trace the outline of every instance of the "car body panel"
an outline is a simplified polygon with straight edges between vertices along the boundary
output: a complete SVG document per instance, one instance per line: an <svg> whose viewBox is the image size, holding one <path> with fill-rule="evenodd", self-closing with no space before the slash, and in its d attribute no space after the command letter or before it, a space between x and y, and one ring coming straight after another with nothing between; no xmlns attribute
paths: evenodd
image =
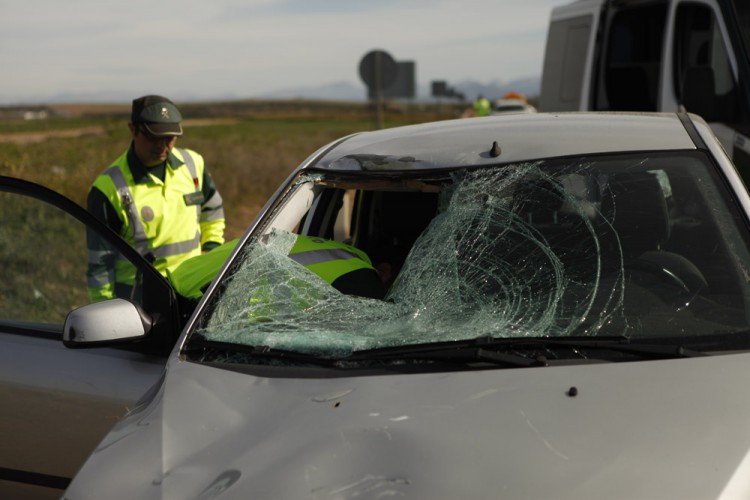
<svg viewBox="0 0 750 500"><path fill-rule="evenodd" d="M750 493L750 429L744 417L750 413L750 401L744 395L749 354L657 362L586 365L537 369L488 370L453 373L405 374L330 379L254 377L172 359L163 387L114 429L88 460L85 477L72 484L65 498L80 499L127 491L130 498L199 498L214 487L216 498L379 498L390 495L417 498L640 498L746 498Z"/></svg>
<svg viewBox="0 0 750 500"><path fill-rule="evenodd" d="M166 356L131 346L88 350L67 350L62 343L62 324L67 312L87 300L85 273L86 261L86 227L97 230L125 255L149 267L131 248L81 207L60 195L34 183L0 176L0 212L3 216L3 236L0 240L0 261L4 270L0 322L0 440L0 497L16 498L23 493L33 496L60 493L110 427L130 409L149 387L158 381L166 363ZM170 289L165 279L151 273L149 279L154 291Z"/></svg>
<svg viewBox="0 0 750 500"><path fill-rule="evenodd" d="M50 485L63 489L98 443L110 429L161 376L166 360L162 357L114 348L75 350L64 348L60 338L41 338L4 332L0 327L0 402L0 438L3 444L0 453L0 476L10 482L0 482L0 493L14 491L12 482L35 484L45 489Z"/></svg>

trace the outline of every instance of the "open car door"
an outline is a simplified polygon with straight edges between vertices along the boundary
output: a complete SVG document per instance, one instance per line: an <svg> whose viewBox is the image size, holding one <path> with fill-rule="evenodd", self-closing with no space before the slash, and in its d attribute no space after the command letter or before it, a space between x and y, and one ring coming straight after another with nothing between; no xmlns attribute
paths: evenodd
<svg viewBox="0 0 750 500"><path fill-rule="evenodd" d="M174 291L168 281L122 239L81 207L70 200L42 186L14 178L0 176L0 353L0 498L58 498L80 466L109 429L159 378L180 329L179 313ZM62 342L63 323L69 312L90 302L86 273L88 260L87 235L98 237L137 268L137 280L133 302L155 321L145 340L124 346L93 349L67 349Z"/></svg>

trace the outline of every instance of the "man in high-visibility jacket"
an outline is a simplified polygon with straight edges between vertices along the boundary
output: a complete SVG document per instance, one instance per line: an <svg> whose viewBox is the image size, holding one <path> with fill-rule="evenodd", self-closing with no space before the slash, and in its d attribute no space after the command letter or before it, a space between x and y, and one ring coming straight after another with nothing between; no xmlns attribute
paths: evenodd
<svg viewBox="0 0 750 500"><path fill-rule="evenodd" d="M382 299L385 294L385 289L378 272L373 266L367 254L360 249L344 243L313 236L296 235L296 239L288 254L291 259L318 276L334 288L345 294ZM189 259L167 273L169 278L179 297L193 301L201 298L205 290L236 246L239 240L232 240L205 254Z"/></svg>
<svg viewBox="0 0 750 500"><path fill-rule="evenodd" d="M112 165L96 178L88 194L87 207L92 213L125 239L164 275L182 262L224 243L225 219L221 197L204 163L204 159L196 152L175 147L177 137L182 135L181 114L173 102L163 96L147 95L133 101L129 127L132 139L129 149L114 161ZM101 239L90 233L87 239L89 258L87 277L90 296L95 301L115 297L131 297L136 279L136 268L112 251Z"/></svg>

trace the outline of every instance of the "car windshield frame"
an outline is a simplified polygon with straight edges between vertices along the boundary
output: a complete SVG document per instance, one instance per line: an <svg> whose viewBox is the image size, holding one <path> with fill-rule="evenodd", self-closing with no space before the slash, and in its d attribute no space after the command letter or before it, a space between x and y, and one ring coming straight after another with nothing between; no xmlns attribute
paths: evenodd
<svg viewBox="0 0 750 500"><path fill-rule="evenodd" d="M730 291L705 296L707 273L713 278L713 268L693 277L683 260L678 259L678 271L668 271L663 248L650 251L655 262L637 263L645 269L630 270L625 237L613 229L616 209L624 213L627 196L603 200L610 179L627 172L644 178L666 198L670 230L693 236L696 220L689 200L674 200L669 177L702 194L703 216L719 217L711 223L712 238L718 235L737 276L744 274L744 262L750 262L750 236L747 221L722 174L704 150L601 154L487 166L413 171L382 169L371 172L300 171L249 235L189 333L183 351L190 360L216 363L216 354L208 355L206 347L213 341L222 346L220 360L236 363L258 363L258 352L285 353L284 363L304 363L304 356L343 362L362 351L484 338L529 339L606 336L626 339L630 342L666 344L711 352L745 349L748 345L750 288L733 282ZM366 191L442 192L441 208L412 247L399 276L383 300L342 294L287 257L297 232L320 231L309 220L322 216L323 193L359 189ZM483 223L485 232L499 220L506 225L498 232L506 236L492 240L492 255L507 254L502 270L478 251L466 258L465 269L441 274L458 247L446 243L442 256L430 250L448 241L472 241L471 227ZM263 281L276 279L285 286L275 287L267 298L276 307L299 308L280 321L245 306L257 298ZM568 248L563 220L594 237L584 245ZM451 212L452 202L474 198L472 212ZM313 284L302 298L287 285L302 280ZM503 290L502 298L483 303L482 295ZM476 216L494 209L501 218L493 221ZM510 288L504 281L515 265L519 270ZM256 280L252 286L232 286L237 279ZM615 256L604 258L604 247L619 247ZM512 204L514 197L530 196L525 205ZM637 286L646 290L638 297L626 291ZM261 274L274 266L280 266L281 274ZM241 299L226 299L237 289L245 296ZM464 277L478 289L468 294ZM692 254L703 253L699 237ZM232 343L243 345L233 357ZM660 277L637 277L639 272ZM591 221L603 217L604 225ZM536 190L533 196L522 190Z"/></svg>

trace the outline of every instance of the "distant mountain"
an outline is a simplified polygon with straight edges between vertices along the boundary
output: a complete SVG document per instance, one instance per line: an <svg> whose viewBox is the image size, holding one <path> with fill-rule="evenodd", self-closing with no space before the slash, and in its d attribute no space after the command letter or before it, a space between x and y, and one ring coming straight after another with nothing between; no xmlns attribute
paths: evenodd
<svg viewBox="0 0 750 500"><path fill-rule="evenodd" d="M274 99L316 99L329 100L362 101L367 99L367 89L364 84L356 84L346 81L340 81L322 85L282 89L272 92L263 94L255 97ZM539 95L540 87L540 77L529 77L503 82L497 80L487 83L468 80L448 85L458 94L462 94L465 100L473 100L479 93L491 99L496 99L511 91L523 93L528 97L535 97ZM431 95L431 83L418 86L415 101L431 101L437 99Z"/></svg>
<svg viewBox="0 0 750 500"><path fill-rule="evenodd" d="M527 78L512 80L507 82L493 81L489 83L485 83L469 80L458 83L453 87L465 96L467 100L472 100L480 94L491 100L498 99L510 91L521 93L530 98L539 97L541 81L539 77L527 77Z"/></svg>
<svg viewBox="0 0 750 500"><path fill-rule="evenodd" d="M208 96L204 95L177 94L169 96L176 101L221 101L241 99L301 99L347 101L355 102L367 100L367 89L364 84L347 81L339 81L313 86L283 88L272 92L267 92L257 95L232 95L228 94ZM465 80L457 83L449 82L448 86L457 94L463 95L465 101L472 101L479 93L491 99L501 98L508 91L520 92L531 98L538 96L540 88L540 77L529 77L503 82L497 80L487 83L470 80ZM15 102L0 98L0 104L14 104L91 103L130 103L133 97L132 93L119 90L106 90L97 92L62 92L55 95L44 96L40 95L24 99L23 103ZM433 101L437 98L431 95L431 81L417 86L415 101Z"/></svg>
<svg viewBox="0 0 750 500"><path fill-rule="evenodd" d="M339 81L326 84L314 86L296 87L281 89L271 92L267 92L257 96L252 96L263 99L314 99L329 100L352 101L361 101L366 99L366 88L363 84L357 85L347 81Z"/></svg>

